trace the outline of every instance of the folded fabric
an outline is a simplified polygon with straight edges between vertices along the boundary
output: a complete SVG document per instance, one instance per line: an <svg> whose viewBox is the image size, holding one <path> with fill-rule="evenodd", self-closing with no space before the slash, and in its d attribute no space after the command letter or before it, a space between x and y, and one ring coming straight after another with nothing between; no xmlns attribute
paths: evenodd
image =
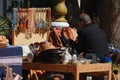
<svg viewBox="0 0 120 80"><path fill-rule="evenodd" d="M78 34L77 35L77 30L75 28L65 27L61 29L63 30L61 31L64 35L66 38L71 40L76 41Z"/></svg>
<svg viewBox="0 0 120 80"><path fill-rule="evenodd" d="M61 38L61 30L57 27L53 28L53 29L50 33L50 35L48 39L48 41L52 43L55 47L63 47L63 46L60 36Z"/></svg>

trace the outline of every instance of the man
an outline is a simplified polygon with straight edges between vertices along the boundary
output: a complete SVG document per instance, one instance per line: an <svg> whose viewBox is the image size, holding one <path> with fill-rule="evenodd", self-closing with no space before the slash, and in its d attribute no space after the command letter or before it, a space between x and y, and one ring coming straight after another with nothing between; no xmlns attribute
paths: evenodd
<svg viewBox="0 0 120 80"><path fill-rule="evenodd" d="M97 57L102 58L108 56L108 45L107 38L103 30L102 30L93 24L89 15L84 13L82 13L81 15L80 13L79 20L79 24L81 29L82 30L78 32L78 42L77 49L78 53L82 53L81 52L85 53L85 55L91 53L96 55Z"/></svg>

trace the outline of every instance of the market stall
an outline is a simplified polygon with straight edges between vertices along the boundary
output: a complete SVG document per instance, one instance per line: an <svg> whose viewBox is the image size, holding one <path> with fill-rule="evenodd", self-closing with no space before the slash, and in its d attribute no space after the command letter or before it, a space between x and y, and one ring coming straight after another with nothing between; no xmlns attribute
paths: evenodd
<svg viewBox="0 0 120 80"><path fill-rule="evenodd" d="M30 45L31 43L38 42L45 40L47 40L49 31L50 30L51 14L51 8L26 8L28 9L24 8L19 8L21 9L14 8L13 11L12 27L12 45Z"/></svg>
<svg viewBox="0 0 120 80"><path fill-rule="evenodd" d="M72 46L70 42L72 41L73 43L76 39L77 35L76 30L67 26L68 27L64 26L61 28L58 23L58 26L51 26L53 27L49 33L50 27L50 23L48 22L52 21L50 19L51 17L49 8L30 8L26 9L13 9L13 16L12 25L13 33L12 37L13 45L28 45L30 49L32 47L32 52L28 53L30 55L27 55L27 60L29 61L33 61L31 62L24 62L23 60L23 70L33 70L34 73L37 73L34 70L40 70L60 72L69 72L73 74L75 80L79 80L79 75L80 73L99 72L106 72L106 74L108 78L108 80L111 80L111 75L112 71L111 67L111 63L94 63L91 59L92 63L92 64L88 62L90 60L83 58L82 61L83 59L83 63L80 59L80 62L77 58L79 57L77 55L73 55L77 53L73 50L73 51L72 55L69 52ZM60 53L56 52L59 48L62 52L62 62L60 57L60 59L59 60L60 55L58 54ZM50 50L51 50L52 49L56 50L52 52L45 52L43 51ZM56 65L53 61L55 61L57 58L58 62ZM34 57L34 59L30 60L28 60L32 57ZM44 45L45 43L48 43L48 45ZM55 53L57 54L59 55L57 55L51 53ZM47 55L49 54L53 54L52 55ZM48 33L50 34L48 37ZM66 43L62 43L66 41ZM31 47L30 45L31 43L32 45ZM48 49L43 49L46 48ZM63 38L64 36L64 40ZM37 45L36 43L37 41ZM44 46L43 48L43 44ZM46 41L47 40L49 41ZM54 47L51 47L52 46Z"/></svg>

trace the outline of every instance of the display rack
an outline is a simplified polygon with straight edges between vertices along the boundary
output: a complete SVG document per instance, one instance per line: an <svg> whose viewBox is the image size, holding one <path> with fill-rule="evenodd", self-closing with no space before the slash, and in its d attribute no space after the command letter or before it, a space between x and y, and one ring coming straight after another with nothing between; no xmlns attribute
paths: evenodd
<svg viewBox="0 0 120 80"><path fill-rule="evenodd" d="M12 45L28 45L35 42L39 42L44 40L48 40L47 39L49 35L48 34L50 29L51 23L51 8L19 8L21 9L14 8L13 11L12 27Z"/></svg>

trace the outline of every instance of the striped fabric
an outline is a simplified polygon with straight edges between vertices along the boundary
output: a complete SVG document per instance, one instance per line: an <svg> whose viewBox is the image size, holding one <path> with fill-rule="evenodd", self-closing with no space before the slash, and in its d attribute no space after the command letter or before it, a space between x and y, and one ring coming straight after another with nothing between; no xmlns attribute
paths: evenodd
<svg viewBox="0 0 120 80"><path fill-rule="evenodd" d="M14 73L22 75L22 56L23 52L21 47L17 46L10 46L6 48L0 48L0 80L1 80L5 77L6 73L4 68L2 67L1 63L3 63L12 68Z"/></svg>

